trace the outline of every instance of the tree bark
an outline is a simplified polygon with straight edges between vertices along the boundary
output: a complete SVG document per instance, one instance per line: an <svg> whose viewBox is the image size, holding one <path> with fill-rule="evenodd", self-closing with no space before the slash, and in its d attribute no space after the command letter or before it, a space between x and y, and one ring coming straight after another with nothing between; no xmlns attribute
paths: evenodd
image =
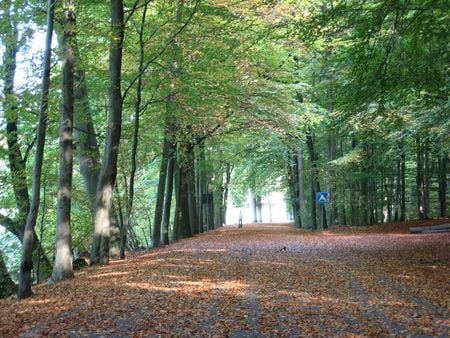
<svg viewBox="0 0 450 338"><path fill-rule="evenodd" d="M423 190L423 173L422 148L421 144L422 142L420 136L417 136L416 139L416 203L418 215L421 220L425 218L423 206L424 193Z"/></svg>
<svg viewBox="0 0 450 338"><path fill-rule="evenodd" d="M310 131L307 135L306 140L308 150L311 169L311 187L310 191L311 205L311 226L313 230L317 229L316 205L315 198L316 200L316 193L318 192L317 187L317 181L318 179L317 174L316 155L314 149L313 137Z"/></svg>
<svg viewBox="0 0 450 338"><path fill-rule="evenodd" d="M406 157L404 153L405 152L402 152L401 157L401 195L400 216L400 221L405 221L406 217Z"/></svg>
<svg viewBox="0 0 450 338"><path fill-rule="evenodd" d="M54 10L55 0L48 0L47 15L47 27L42 80L39 119L37 134L35 160L32 181L32 198L24 232L22 248L22 254L19 277L18 299L22 299L31 296L32 292L31 288L32 282L31 271L33 267L33 243L35 239L35 228L39 210L42 166L44 157L45 138L47 123L48 96L50 84L51 56L51 46L53 30L54 16Z"/></svg>
<svg viewBox="0 0 450 338"><path fill-rule="evenodd" d="M84 70L80 69L75 72L75 88L74 92L76 117L74 135L77 144L77 148L80 165L80 172L84 180L84 182L91 206L92 214L94 210L95 197L100 167L100 152L98 147L96 135L89 104L88 91L85 74ZM76 60L79 60L78 52L76 49Z"/></svg>
<svg viewBox="0 0 450 338"><path fill-rule="evenodd" d="M397 221L399 220L400 211L401 199L401 160L399 157L396 162L396 170L395 183L394 212L394 220Z"/></svg>
<svg viewBox="0 0 450 338"><path fill-rule="evenodd" d="M3 258L3 255L0 251L0 299L5 298L13 294L15 290L16 287L8 272L6 265Z"/></svg>
<svg viewBox="0 0 450 338"><path fill-rule="evenodd" d="M438 180L439 202L439 216L443 217L447 216L446 194L447 182L447 176L448 158L446 152L441 152L438 156L438 167L439 165L438 174Z"/></svg>
<svg viewBox="0 0 450 338"><path fill-rule="evenodd" d="M227 209L227 205L229 193L229 185L231 180L231 176L233 169L233 165L232 165L228 163L226 165L225 173L225 177L223 187L223 191L222 212L222 216L223 224L226 224L227 220L226 219Z"/></svg>
<svg viewBox="0 0 450 338"><path fill-rule="evenodd" d="M300 219L299 226L304 226L305 222L307 219L307 208L306 204L305 185L305 174L303 150L302 147L299 147L297 156L298 164L298 177L299 197L300 215Z"/></svg>
<svg viewBox="0 0 450 338"><path fill-rule="evenodd" d="M188 201L189 215L189 221L191 226L191 230L192 234L197 234L200 232L199 227L199 220L197 210L195 182L195 164L194 147L192 144L188 144L186 152L186 172Z"/></svg>
<svg viewBox="0 0 450 338"><path fill-rule="evenodd" d="M174 230L175 240L191 237L192 233L189 215L189 207L188 184L188 176L187 167L185 159L179 159L176 166L177 178L175 181L176 185L176 210L174 222Z"/></svg>
<svg viewBox="0 0 450 338"><path fill-rule="evenodd" d="M76 32L75 27L75 5L74 0L65 0L63 3L64 17L64 27L63 46L64 52L62 76L62 106L60 118L60 157L58 187L56 236L56 257L50 282L54 282L73 277L71 238L71 201L73 166L73 125L74 103L74 52L73 39Z"/></svg>
<svg viewBox="0 0 450 338"><path fill-rule="evenodd" d="M139 75L136 87L136 97L134 109L134 123L133 138L131 158L131 164L128 197L126 207L126 214L125 221L122 227L120 246L120 259L125 259L125 249L128 229L130 225L130 221L133 207L134 193L134 183L137 167L137 152L139 139L140 119L142 96L142 81L144 62L144 46L143 35L146 18L147 8L147 3L144 6L139 35L139 44L140 48L138 73Z"/></svg>
<svg viewBox="0 0 450 338"><path fill-rule="evenodd" d="M255 196L252 191L251 196L251 201L252 215L252 219L253 223L257 223L258 222L257 213L257 205L256 196Z"/></svg>
<svg viewBox="0 0 450 338"><path fill-rule="evenodd" d="M430 140L428 134L425 138L423 153L423 158L424 162L423 167L423 202L424 218L427 219L429 218L430 208L430 188L431 184L430 161L429 155L430 151Z"/></svg>
<svg viewBox="0 0 450 338"><path fill-rule="evenodd" d="M152 236L152 247L155 248L161 245L161 228L163 213L163 207L165 192L167 178L166 178L169 159L170 144L168 140L168 128L166 127L165 135L163 143L163 148L159 176L155 208L154 220Z"/></svg>
<svg viewBox="0 0 450 338"><path fill-rule="evenodd" d="M297 229L301 227L301 220L299 198L300 200L300 184L299 180L300 176L299 167L298 153L288 150L287 153L286 165L287 177L290 195L292 211L294 221L294 225Z"/></svg>
<svg viewBox="0 0 450 338"><path fill-rule="evenodd" d="M117 165L121 132L122 108L121 83L122 61L122 55L124 35L124 12L122 0L110 0L111 16L111 37L109 59L109 76L110 80L109 93L109 107L108 130L107 139L101 169L99 175L99 180L96 195L94 222L94 231L93 248L91 258L91 263L109 264L110 219L111 217L112 196L117 173Z"/></svg>
<svg viewBox="0 0 450 338"><path fill-rule="evenodd" d="M11 8L11 1L7 0L3 7L6 9L4 15L4 21L7 26L3 57L3 65L2 69L4 85L3 86L3 96L2 100L4 115L6 119L6 125L8 153L9 163L14 193L19 214L18 217L20 223L25 225L30 205L27 185L26 170L26 165L22 155L19 142L18 121L18 106L17 97L15 93L15 84L14 80L16 73L16 69L17 63L16 58L18 50L18 33L17 22L10 12Z"/></svg>
<svg viewBox="0 0 450 338"><path fill-rule="evenodd" d="M162 245L166 245L169 244L169 229L171 209L173 191L174 171L175 166L174 149L175 148L173 145L170 147L169 154L167 170L167 176L166 189L163 210L163 218L161 230L162 230L161 239Z"/></svg>

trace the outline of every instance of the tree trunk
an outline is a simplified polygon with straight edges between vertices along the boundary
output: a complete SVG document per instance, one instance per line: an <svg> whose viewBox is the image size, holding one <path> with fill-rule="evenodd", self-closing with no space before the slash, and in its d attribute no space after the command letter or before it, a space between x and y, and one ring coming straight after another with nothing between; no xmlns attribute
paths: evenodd
<svg viewBox="0 0 450 338"><path fill-rule="evenodd" d="M338 221L338 211L336 197L336 174L333 167L330 163L328 166L328 185L329 189L330 209L330 225L335 225ZM331 134L330 133L328 141L328 159L330 162L336 159L336 139L335 135ZM332 103L330 109L332 112Z"/></svg>
<svg viewBox="0 0 450 338"><path fill-rule="evenodd" d="M423 188L423 169L422 152L421 139L419 135L416 138L416 202L418 215L421 220L425 218L423 206L424 193Z"/></svg>
<svg viewBox="0 0 450 338"><path fill-rule="evenodd" d="M170 147L167 170L167 176L166 189L163 210L162 233L161 240L163 245L169 245L169 229L171 209L172 197L173 191L174 171L175 165L174 150L174 146Z"/></svg>
<svg viewBox="0 0 450 338"><path fill-rule="evenodd" d="M262 223L262 200L260 195L259 194L256 198L257 210L257 214L258 222L261 223Z"/></svg>
<svg viewBox="0 0 450 338"><path fill-rule="evenodd" d="M176 231L176 240L191 237L192 233L189 214L189 207L188 184L188 178L187 165L184 159L179 159L178 164L177 173L178 179L175 181L177 185L176 202L177 203L176 208L177 212L176 212L174 221L176 225L175 227Z"/></svg>
<svg viewBox="0 0 450 338"><path fill-rule="evenodd" d="M189 217L191 228L192 234L197 234L200 232L199 227L199 220L197 210L196 194L195 183L195 163L194 146L189 144L187 148L186 163L187 179L188 197Z"/></svg>
<svg viewBox="0 0 450 338"><path fill-rule="evenodd" d="M16 21L10 14L11 6L11 1L7 0L4 5L5 11L3 21L8 25L6 35L4 39L5 43L4 47L2 72L3 74L3 96L2 100L3 108L3 113L6 119L6 138L7 142L9 163L14 193L19 214L18 217L20 224L25 224L30 205L27 185L26 170L26 164L22 155L19 142L18 121L18 105L14 80L16 73L16 59L18 48L18 30Z"/></svg>
<svg viewBox="0 0 450 338"><path fill-rule="evenodd" d="M2 66L3 84L3 97L1 101L4 114L6 121L6 128L7 150L13 190L18 210L18 215L16 220L12 220L6 217L0 216L0 220L7 230L14 234L20 242L23 242L24 231L30 206L30 202L28 192L26 172L26 163L22 156L19 142L18 119L18 104L15 89L14 79L16 74L16 58L18 46L18 32L17 23L10 12L12 9L11 1L5 0L4 5L5 10L4 15L4 21L8 26L5 35L5 41ZM48 259L42 251L42 257L33 256L34 264L40 259L45 271L51 271L52 267ZM34 253L39 246L39 242L34 234L33 249Z"/></svg>
<svg viewBox="0 0 450 338"><path fill-rule="evenodd" d="M251 201L252 215L252 219L253 223L257 223L258 222L257 213L257 204L256 197L252 192L251 195Z"/></svg>
<svg viewBox="0 0 450 338"><path fill-rule="evenodd" d="M51 278L51 282L59 281L64 279L73 277L71 235L71 201L73 166L73 125L74 103L74 55L73 40L75 33L75 5L73 0L66 0L63 2L64 18L64 29L63 44L64 54L62 74L63 81L62 88L62 107L60 119L60 157L58 187L57 212L56 233L56 254L54 266Z"/></svg>
<svg viewBox="0 0 450 338"><path fill-rule="evenodd" d="M15 292L16 287L9 274L5 263L3 257L3 255L0 251L0 299L5 298L11 295Z"/></svg>
<svg viewBox="0 0 450 338"><path fill-rule="evenodd" d="M204 168L203 168L205 160L205 155L204 144L203 142L198 145L197 158L196 172L197 178L197 202L199 225L199 230L201 233L205 231L205 226L206 222L204 220L204 212L203 197L206 193L205 189L206 181L207 181Z"/></svg>
<svg viewBox="0 0 450 338"><path fill-rule="evenodd" d="M125 259L125 249L128 229L130 225L130 221L132 213L134 196L134 183L137 167L137 153L139 138L140 119L142 96L142 76L144 65L144 48L143 33L145 24L147 9L147 4L145 4L141 21L139 36L139 44L140 48L138 73L140 74L138 78L136 89L136 98L135 102L133 140L132 146L130 175L128 196L126 208L126 216L125 221L122 227L120 246L120 259Z"/></svg>
<svg viewBox="0 0 450 338"><path fill-rule="evenodd" d="M80 172L83 178L87 194L89 198L92 215L95 213L95 199L99 176L100 166L100 151L98 146L96 134L89 102L88 90L85 72L82 68L75 71L75 88L74 92L75 100L75 122L74 137L76 141L78 156L80 164ZM111 227L110 250L110 256L117 256L119 253L120 230L117 221L117 216L113 203L112 208L112 213L110 219ZM80 61L79 53L75 44L75 57L76 63Z"/></svg>
<svg viewBox="0 0 450 338"><path fill-rule="evenodd" d="M159 179L157 190L156 202L155 207L154 222L152 236L152 247L155 248L161 245L161 225L163 214L163 207L165 191L166 181L166 175L168 171L167 169L169 160L169 149L170 145L167 137L167 129L166 131L166 135L164 138L163 148L161 162L160 166Z"/></svg>
<svg viewBox="0 0 450 338"><path fill-rule="evenodd" d="M427 219L429 218L430 208L430 188L431 184L430 163L429 155L430 149L430 140L427 134L423 147L423 161L424 159L423 168L423 208L424 218Z"/></svg>
<svg viewBox="0 0 450 338"><path fill-rule="evenodd" d="M92 214L94 210L95 196L100 166L100 154L89 104L88 92L84 69L75 71L75 89L74 93L75 99L75 108L76 114L74 136L77 143L77 148L80 165L80 172L83 178L91 206ZM76 56L76 61L80 58ZM77 50L74 51L78 54Z"/></svg>
<svg viewBox="0 0 450 338"><path fill-rule="evenodd" d="M215 199L216 193L208 189L207 193L208 199L207 197L208 202L206 205L206 216L207 226L208 230L214 230L215 228L214 217L215 209L215 205L214 201Z"/></svg>
<svg viewBox="0 0 450 338"><path fill-rule="evenodd" d="M364 150L364 161L362 165L362 178L360 182L360 214L359 225L364 226L369 224L371 211L369 192L370 168L369 158L370 160L369 152L369 148L367 144L364 144L363 148Z"/></svg>
<svg viewBox="0 0 450 338"><path fill-rule="evenodd" d="M48 96L50 84L51 56L51 46L53 30L54 16L54 10L55 0L48 0L47 25L46 39L43 66L39 119L36 144L35 159L32 181L32 199L25 227L22 248L22 254L19 277L18 299L22 299L31 296L32 292L31 288L32 282L31 271L33 267L33 243L35 240L35 228L39 210L42 166L44 157L45 138L47 123Z"/></svg>
<svg viewBox="0 0 450 338"><path fill-rule="evenodd" d="M401 194L400 215L400 221L405 221L406 217L406 157L404 153L405 152L402 152L401 157Z"/></svg>
<svg viewBox="0 0 450 338"><path fill-rule="evenodd" d="M394 221L398 221L399 220L401 200L401 159L397 159L396 164L395 188L394 199Z"/></svg>
<svg viewBox="0 0 450 338"><path fill-rule="evenodd" d="M299 220L299 224L300 228L304 223L305 225L307 218L307 207L306 203L305 184L305 175L303 150L302 147L299 147L298 152L297 158L298 162L298 176L299 196L300 216ZM302 220L303 218L303 222L302 224Z"/></svg>
<svg viewBox="0 0 450 338"><path fill-rule="evenodd" d="M297 152L293 152L289 149L287 152L286 166L287 178L289 188L292 210L293 217L294 221L294 225L297 229L301 227L300 204L299 205L300 194L299 187L300 189L299 179L300 175L299 170L299 165L298 156Z"/></svg>
<svg viewBox="0 0 450 338"><path fill-rule="evenodd" d="M225 174L225 178L223 186L223 191L222 212L222 216L223 224L227 224L226 223L227 205L229 193L229 186L233 169L233 166L227 163L226 165Z"/></svg>
<svg viewBox="0 0 450 338"><path fill-rule="evenodd" d="M316 193L318 192L317 187L318 179L317 175L316 155L314 149L313 137L310 131L307 135L306 141L308 149L311 171L311 187L310 191L311 195L310 194L311 202L311 226L313 230L317 229L316 205L315 198L316 200Z"/></svg>
<svg viewBox="0 0 450 338"><path fill-rule="evenodd" d="M438 154L438 166L439 164L438 173L438 180L439 202L439 214L441 218L447 216L446 203L446 196L447 178L447 174L448 158L446 153L443 151Z"/></svg>
<svg viewBox="0 0 450 338"><path fill-rule="evenodd" d="M110 222L111 215L112 195L117 173L117 164L121 132L122 106L121 85L122 54L124 35L124 17L123 0L110 0L111 16L111 37L109 57L109 76L110 80L109 95L109 107L108 130L106 144L101 169L99 175L99 179L96 196L94 223L94 231L93 248L91 258L91 263L109 264L109 256Z"/></svg>

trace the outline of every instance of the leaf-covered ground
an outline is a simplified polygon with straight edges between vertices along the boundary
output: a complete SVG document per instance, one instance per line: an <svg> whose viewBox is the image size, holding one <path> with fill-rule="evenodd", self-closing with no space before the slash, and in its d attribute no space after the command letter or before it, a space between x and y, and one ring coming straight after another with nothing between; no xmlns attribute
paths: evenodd
<svg viewBox="0 0 450 338"><path fill-rule="evenodd" d="M364 336L450 336L450 300L449 291L450 233L415 235L408 234L408 227L419 223L400 223L376 228L339 228L321 233L306 232L279 225L244 225L243 229L225 228L178 242L170 246L131 257L124 261L116 261L106 267L91 267L78 272L75 279L50 286L44 285L35 288L35 297L22 301L10 298L0 302L0 337L47 337L102 337L194 336L235 337Z"/></svg>

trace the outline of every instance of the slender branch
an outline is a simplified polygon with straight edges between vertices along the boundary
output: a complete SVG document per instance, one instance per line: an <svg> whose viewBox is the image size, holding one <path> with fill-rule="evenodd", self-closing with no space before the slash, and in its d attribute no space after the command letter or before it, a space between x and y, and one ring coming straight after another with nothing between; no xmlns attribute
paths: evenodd
<svg viewBox="0 0 450 338"><path fill-rule="evenodd" d="M198 6L201 0L197 0L195 5L190 15L185 23L174 33L170 39L162 49L153 57L148 61L147 61L139 74L131 81L129 85L124 92L122 99L123 100L127 95L132 86L133 86L138 79L140 77L143 75L150 65L166 52L166 51L176 38L178 36L182 33L192 20L194 16L197 11Z"/></svg>

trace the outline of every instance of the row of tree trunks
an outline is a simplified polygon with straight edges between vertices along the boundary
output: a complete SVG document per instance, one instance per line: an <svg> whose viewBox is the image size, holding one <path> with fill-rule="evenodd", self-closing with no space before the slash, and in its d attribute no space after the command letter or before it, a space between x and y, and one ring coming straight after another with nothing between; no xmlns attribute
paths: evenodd
<svg viewBox="0 0 450 338"><path fill-rule="evenodd" d="M163 143L163 155L161 160L159 181L155 213L155 223L152 235L154 244L158 242L157 235L161 244L168 244L169 232L173 242L207 230L212 230L226 222L226 207L228 196L228 189L231 178L233 167L224 162L213 179L209 175L206 164L205 148L203 143L206 137L198 137L190 136L189 138L199 141L197 143L187 142L175 144L169 141ZM172 193L174 189L176 203L173 212L173 230L169 231ZM166 140L173 139L173 126L168 128L170 136ZM213 190L207 189L209 185ZM160 226L158 223L161 217Z"/></svg>

